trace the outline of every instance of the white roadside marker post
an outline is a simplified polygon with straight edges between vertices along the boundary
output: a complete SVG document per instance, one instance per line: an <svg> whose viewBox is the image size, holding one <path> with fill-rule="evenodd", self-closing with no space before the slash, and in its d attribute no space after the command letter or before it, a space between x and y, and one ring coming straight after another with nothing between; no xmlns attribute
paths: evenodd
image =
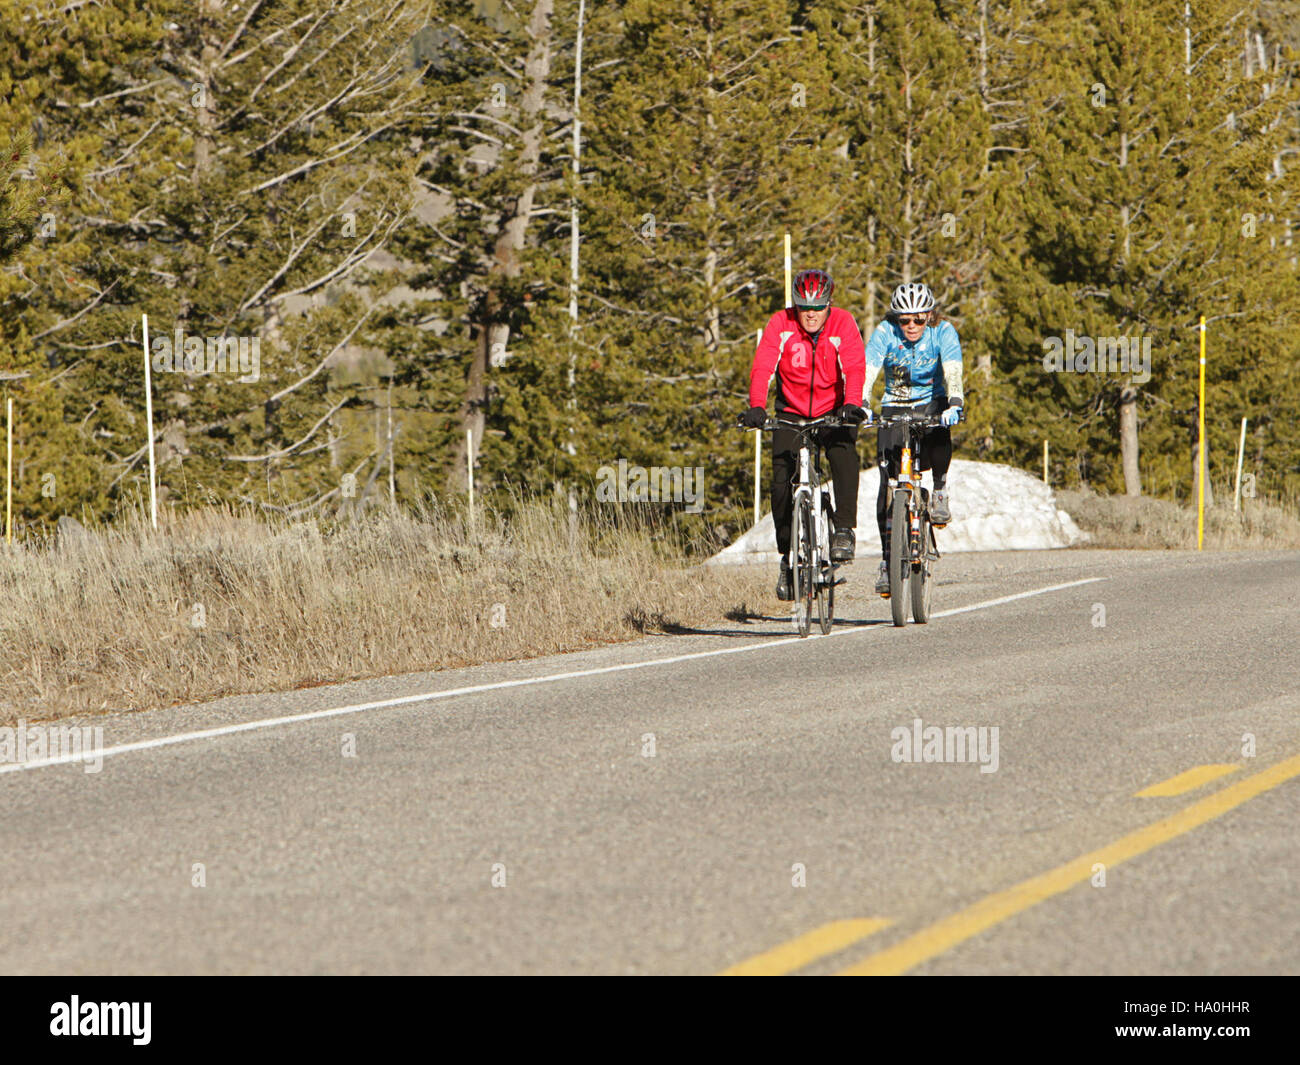
<svg viewBox="0 0 1300 1065"><path fill-rule="evenodd" d="M12 444L13 402L12 397L6 397L6 438L7 442L6 479L6 509L5 536L6 544L12 544Z"/></svg>
<svg viewBox="0 0 1300 1065"><path fill-rule="evenodd" d="M1241 483L1244 453L1244 444L1248 418L1243 416L1242 420L1236 469L1234 499L1234 511L1240 511L1241 495Z"/></svg>
<svg viewBox="0 0 1300 1065"><path fill-rule="evenodd" d="M152 397L147 314L142 314L142 329L144 353L145 374L146 412L148 445L150 508L152 529L157 530L156 470L155 461Z"/></svg>
<svg viewBox="0 0 1300 1065"><path fill-rule="evenodd" d="M761 450L762 430L756 430L754 436L754 486L753 509L755 526L759 521L761 516L760 507L761 503L760 486L761 464ZM762 332L760 328L757 332L757 342L761 344Z"/></svg>
<svg viewBox="0 0 1300 1065"><path fill-rule="evenodd" d="M467 473L469 520L472 531L474 524L474 492L473 467L474 463L472 429L466 429L466 451Z"/></svg>

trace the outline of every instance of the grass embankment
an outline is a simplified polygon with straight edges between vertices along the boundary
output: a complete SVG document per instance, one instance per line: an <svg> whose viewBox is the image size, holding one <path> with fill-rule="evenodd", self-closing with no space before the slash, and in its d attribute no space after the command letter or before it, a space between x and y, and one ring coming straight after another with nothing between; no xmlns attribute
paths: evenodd
<svg viewBox="0 0 1300 1065"><path fill-rule="evenodd" d="M1197 549L1197 508L1150 497L1100 496L1088 490L1061 490L1056 493L1057 502L1092 539L1086 546L1108 548ZM1226 505L1205 508L1204 550L1300 549L1300 520L1290 510L1260 499L1244 499L1241 512L1233 511L1230 493Z"/></svg>
<svg viewBox="0 0 1300 1065"><path fill-rule="evenodd" d="M79 544L0 547L0 720L53 718L84 711L149 708L242 693L291 689L320 683L537 656L629 639L642 633L712 625L770 597L770 573L751 567L693 567L665 555L644 532L618 529L601 516L583 518L571 537L567 511L542 504L520 506L508 521L482 513L472 532L460 516L383 514L333 525L268 521L251 515L212 510L169 517L156 534L138 519L98 533Z"/></svg>

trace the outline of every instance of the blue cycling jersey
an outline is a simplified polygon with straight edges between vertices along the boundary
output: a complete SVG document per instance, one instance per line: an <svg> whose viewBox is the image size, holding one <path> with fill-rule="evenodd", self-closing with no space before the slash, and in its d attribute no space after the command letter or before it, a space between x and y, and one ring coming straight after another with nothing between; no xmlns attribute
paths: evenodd
<svg viewBox="0 0 1300 1065"><path fill-rule="evenodd" d="M877 325L866 346L866 364L867 374L864 391L864 402L869 402L876 376L883 368L885 375L885 392L882 405L908 407L922 405L935 400L963 402L961 348L957 332L950 322L944 321L934 327L926 327L916 342L908 344L899 326L889 318Z"/></svg>

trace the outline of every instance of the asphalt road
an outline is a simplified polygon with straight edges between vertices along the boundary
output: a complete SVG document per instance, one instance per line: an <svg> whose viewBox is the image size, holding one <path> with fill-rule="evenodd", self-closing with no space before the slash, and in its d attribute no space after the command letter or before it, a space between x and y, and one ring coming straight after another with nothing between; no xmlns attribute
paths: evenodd
<svg viewBox="0 0 1300 1065"><path fill-rule="evenodd" d="M7 973L711 973L723 971L1092 974L1300 973L1300 554L1062 551L953 556L943 560L931 625L893 629L884 600L852 591L874 579L874 565L855 565L832 637L798 640L775 598L769 619L544 659L371 681L76 722L102 725L108 754L98 774L70 764L0 769L0 971ZM984 761L899 761L918 717L924 727L985 729ZM1137 792L1208 765L1180 794L1139 796Z"/></svg>

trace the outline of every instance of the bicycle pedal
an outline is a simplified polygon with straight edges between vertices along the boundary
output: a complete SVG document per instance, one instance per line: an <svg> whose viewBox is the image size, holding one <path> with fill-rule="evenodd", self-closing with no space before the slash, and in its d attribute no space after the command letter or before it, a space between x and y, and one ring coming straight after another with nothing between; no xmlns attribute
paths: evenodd
<svg viewBox="0 0 1300 1065"><path fill-rule="evenodd" d="M943 524L932 522L931 523L932 528L937 529L941 529L946 528L947 522L941 523Z"/></svg>

